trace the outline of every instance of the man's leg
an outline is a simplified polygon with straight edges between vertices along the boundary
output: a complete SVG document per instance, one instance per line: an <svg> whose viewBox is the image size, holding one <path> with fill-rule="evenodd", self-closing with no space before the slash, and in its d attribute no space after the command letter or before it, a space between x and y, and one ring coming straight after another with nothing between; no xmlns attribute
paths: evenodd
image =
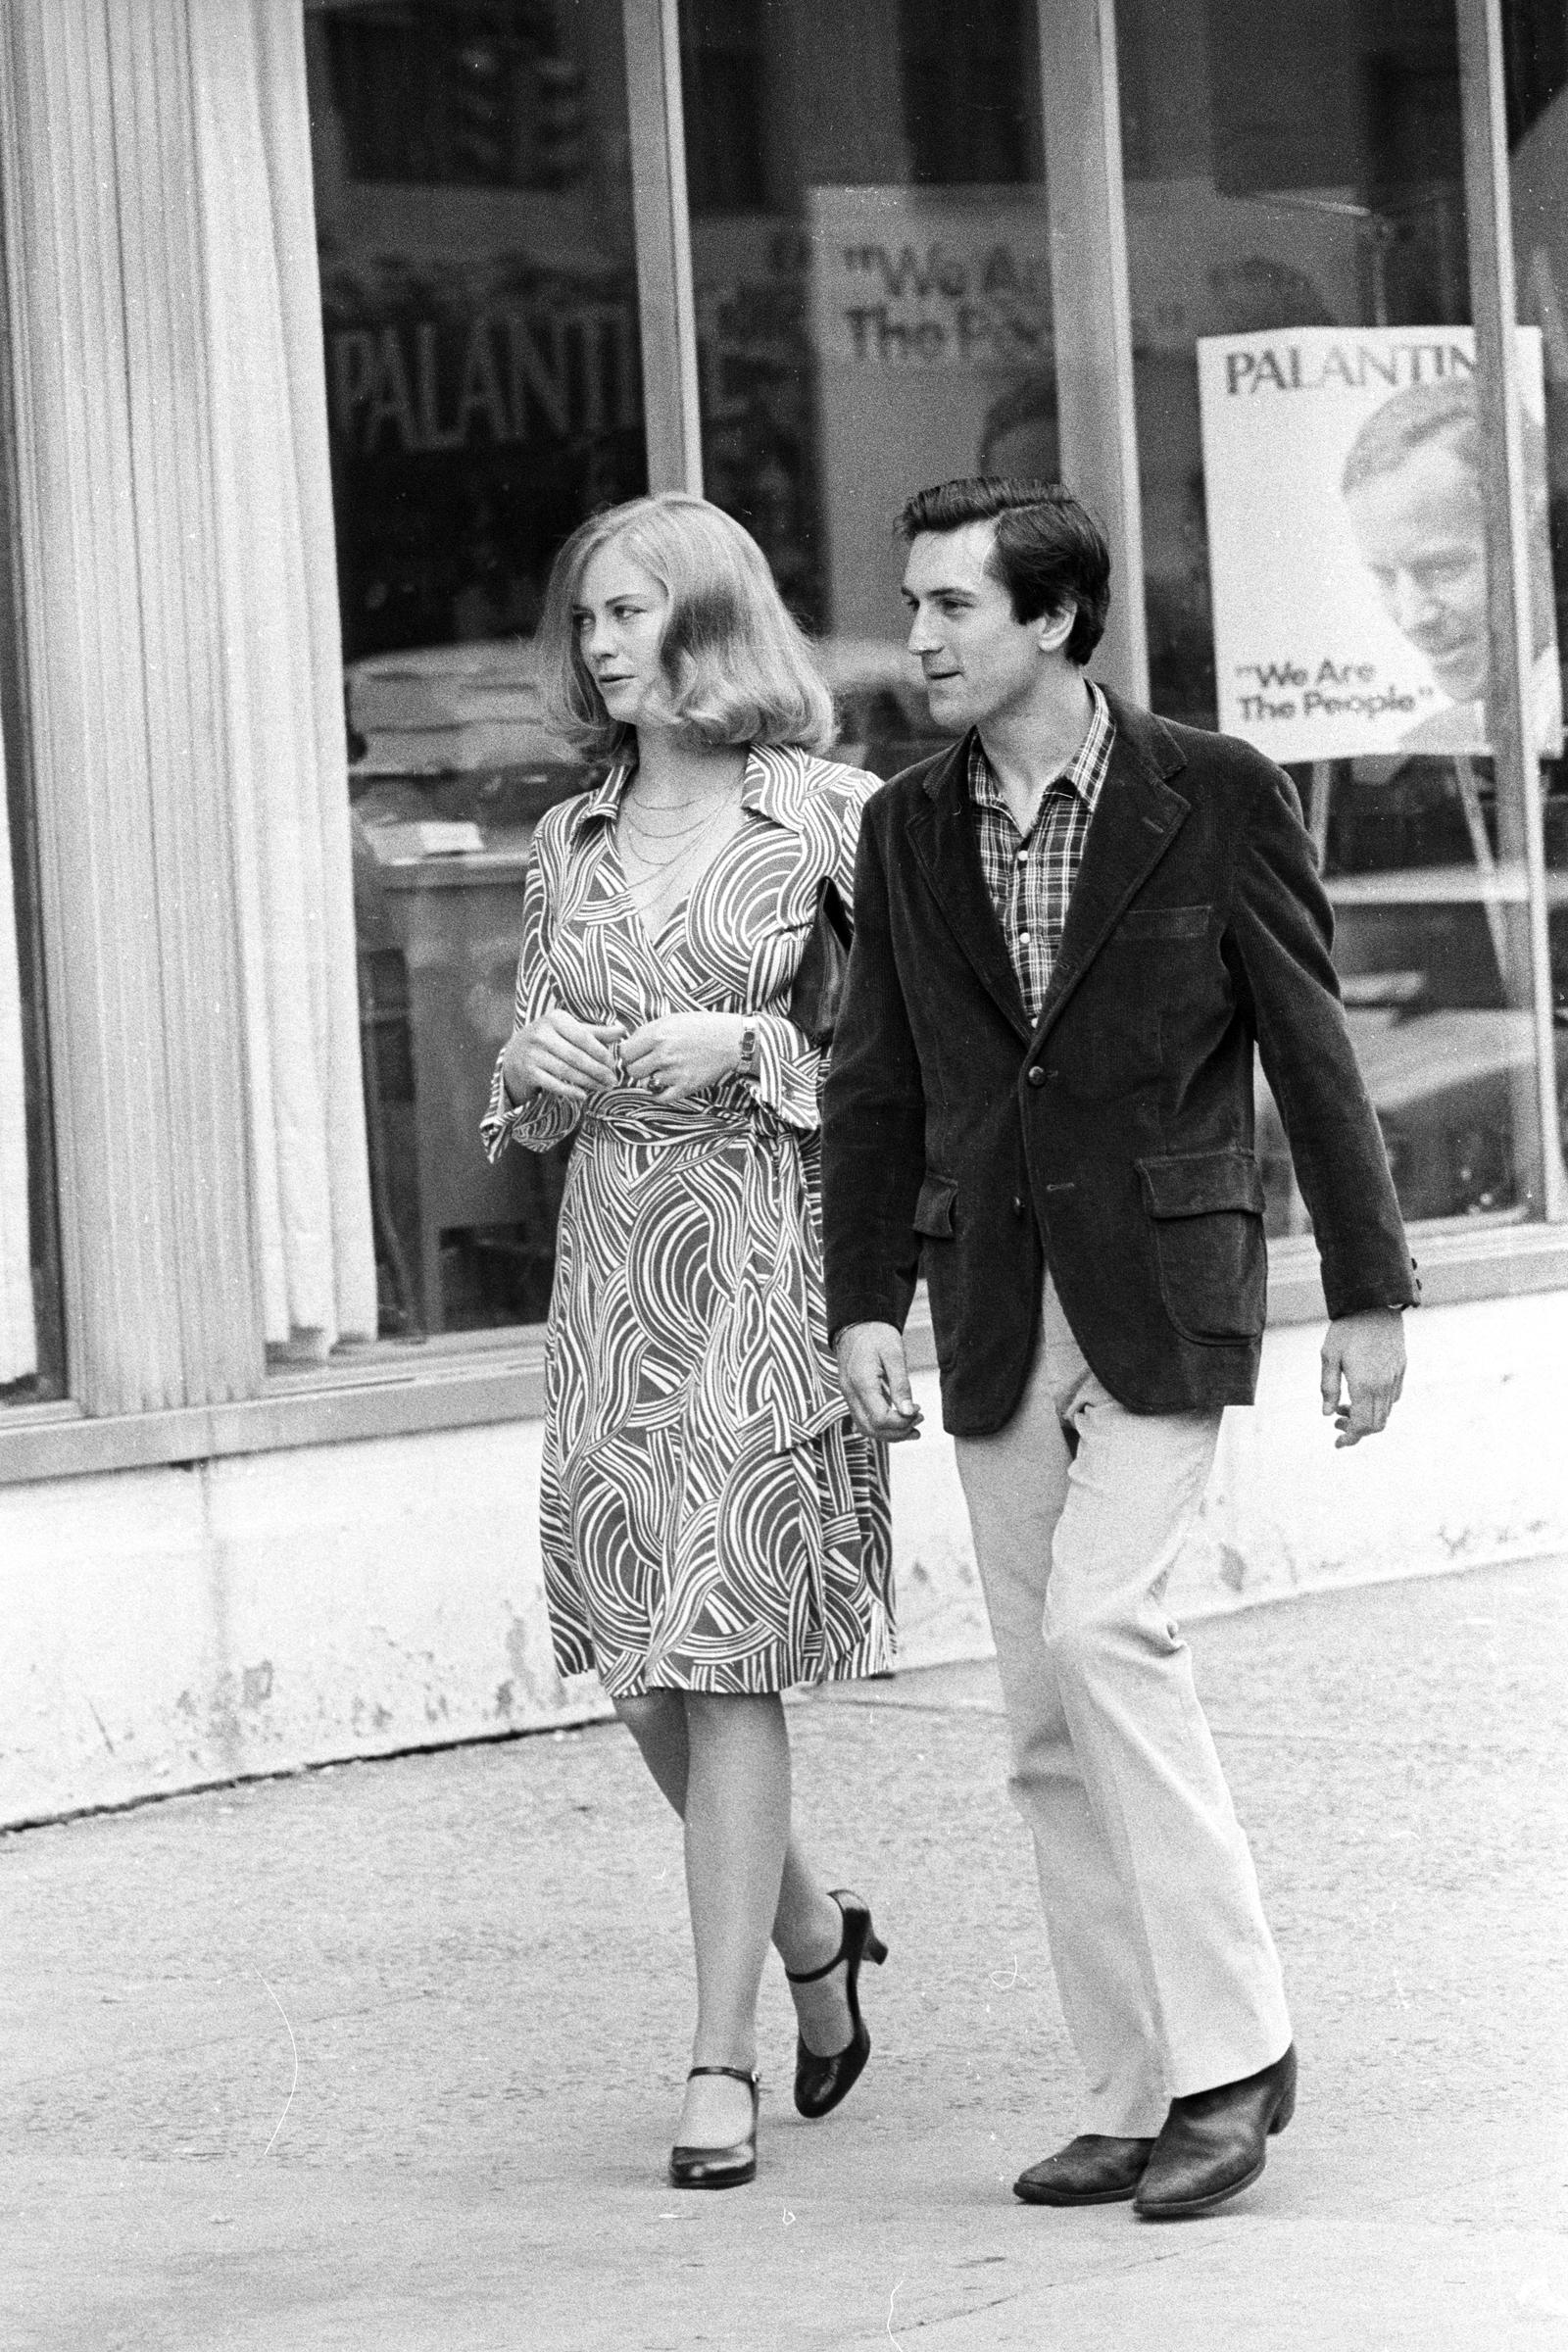
<svg viewBox="0 0 1568 2352"><path fill-rule="evenodd" d="M1194 1685L1191 1657L1162 1605L1165 1583L1202 1496L1217 1440L1220 1414L1137 1415L1120 1406L1091 1372L1048 1285L1042 1350L1054 1407L1078 1440L1055 1531L1044 1616L1044 1642L1091 1808L1131 1911L1141 1977L1172 2099L1250 2077L1280 2059L1292 2037L1278 1960L1262 1910L1253 1866Z"/></svg>
<svg viewBox="0 0 1568 2352"><path fill-rule="evenodd" d="M1018 1408L1004 1430L989 1438L955 1442L995 1642L1013 1747L1009 1791L1033 1837L1052 1958L1070 2037L1089 2082L1082 2131L1114 2137L1152 2138L1163 2123L1169 2099L1153 2016L1145 1985L1138 1911L1120 1884L1113 1849L1099 1823L1080 1769L1043 1629L1053 1542L1068 1492L1071 1453L1051 1395L1043 1346Z"/></svg>
<svg viewBox="0 0 1568 2352"><path fill-rule="evenodd" d="M1040 1350L1017 1414L997 1437L956 1445L1013 1736L1012 1792L1035 1837L1052 1953L1069 2031L1090 2082L1085 2131L1132 2138L1158 2132L1172 2094L1245 2075L1278 2057L1290 2037L1277 1962L1262 1916L1250 1862L1192 1684L1190 1660L1159 1606L1164 1581L1202 1493L1217 1437L1218 1415L1149 1417L1125 1413L1088 1371L1049 1283Z"/></svg>

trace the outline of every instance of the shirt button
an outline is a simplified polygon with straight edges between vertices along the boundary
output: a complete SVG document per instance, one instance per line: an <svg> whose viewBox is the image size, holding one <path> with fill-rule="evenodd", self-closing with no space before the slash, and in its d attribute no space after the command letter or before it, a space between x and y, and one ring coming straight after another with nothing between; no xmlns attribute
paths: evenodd
<svg viewBox="0 0 1568 2352"><path fill-rule="evenodd" d="M1026 864L1028 860L1028 853L1027 849L1020 849L1016 854L1016 861L1020 864Z"/></svg>
<svg viewBox="0 0 1568 2352"><path fill-rule="evenodd" d="M1037 1065L1031 1067L1027 1074L1027 1080L1029 1085L1034 1088L1043 1087L1047 1081L1047 1072Z"/></svg>
<svg viewBox="0 0 1568 2352"><path fill-rule="evenodd" d="M1023 931L1018 934L1019 940L1019 945L1027 947L1031 942L1031 934L1027 931Z"/></svg>

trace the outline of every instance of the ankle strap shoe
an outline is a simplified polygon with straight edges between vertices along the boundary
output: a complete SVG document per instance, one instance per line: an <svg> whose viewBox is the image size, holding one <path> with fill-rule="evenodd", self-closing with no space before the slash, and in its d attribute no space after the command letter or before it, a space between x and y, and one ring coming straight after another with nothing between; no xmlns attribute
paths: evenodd
<svg viewBox="0 0 1568 2352"><path fill-rule="evenodd" d="M717 2147L673 2146L667 2170L671 2186L690 2189L717 2189L746 2184L755 2179L757 2167L757 2135L760 2105L759 2078L756 2072L725 2066L696 2066L689 2070L688 2080L700 2076L725 2076L747 2084L752 2094L752 2128L747 2139Z"/></svg>

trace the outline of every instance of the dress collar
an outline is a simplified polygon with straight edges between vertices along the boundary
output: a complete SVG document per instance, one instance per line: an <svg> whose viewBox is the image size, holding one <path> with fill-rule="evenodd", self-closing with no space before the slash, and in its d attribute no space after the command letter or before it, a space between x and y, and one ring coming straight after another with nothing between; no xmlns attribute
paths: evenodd
<svg viewBox="0 0 1568 2352"><path fill-rule="evenodd" d="M815 756L798 747L751 747L740 796L742 808L798 833L803 830L813 782L813 772L821 763ZM634 759L614 764L601 782L579 800L572 821L573 838L577 840L591 823L607 824L613 820L637 768Z"/></svg>

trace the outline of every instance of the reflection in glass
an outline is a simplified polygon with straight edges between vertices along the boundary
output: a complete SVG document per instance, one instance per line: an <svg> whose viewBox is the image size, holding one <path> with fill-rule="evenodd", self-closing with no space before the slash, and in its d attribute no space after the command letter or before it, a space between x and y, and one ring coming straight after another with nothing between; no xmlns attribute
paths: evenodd
<svg viewBox="0 0 1568 2352"><path fill-rule="evenodd" d="M362 1035L383 1334L407 1336L542 1319L549 1300L561 1164L516 1153L491 1170L475 1142L496 1048L509 1032L524 867L537 815L583 780L540 729L531 640L553 553L587 513L646 487L622 30L618 0L309 0L307 35L353 807Z"/></svg>
<svg viewBox="0 0 1568 2352"><path fill-rule="evenodd" d="M873 0L848 11L832 0L683 0L680 14L687 163L698 315L705 490L758 537L794 611L818 636L844 726L843 756L889 774L936 742L904 640L893 519L912 489L978 469L1056 473L1057 456L1037 12L1032 0Z"/></svg>
<svg viewBox="0 0 1568 2352"><path fill-rule="evenodd" d="M1164 715L1242 733L1292 769L1324 861L1348 1018L1408 1219L1540 1213L1543 1178L1525 903L1523 812L1497 790L1489 754L1486 516L1477 477L1456 25L1450 0L1395 0L1379 10L1261 11L1241 0L1120 0L1118 33L1152 699ZM1277 1115L1261 1096L1259 1134L1274 1232L1305 1228ZM1538 593L1535 617L1543 744L1560 741L1560 694L1551 600ZM1355 407L1311 408L1330 379ZM1241 631L1268 615L1267 641L1241 646Z"/></svg>
<svg viewBox="0 0 1568 2352"><path fill-rule="evenodd" d="M1518 316L1538 326L1544 343L1546 421L1544 464L1551 591L1559 647L1568 624L1568 4L1563 0L1518 0L1504 14L1505 77ZM1558 758L1544 761L1545 858L1554 1024L1568 1036L1568 761ZM1568 1097L1560 1055L1558 1085L1560 1118ZM1567 1120L1562 1138L1568 1157Z"/></svg>

